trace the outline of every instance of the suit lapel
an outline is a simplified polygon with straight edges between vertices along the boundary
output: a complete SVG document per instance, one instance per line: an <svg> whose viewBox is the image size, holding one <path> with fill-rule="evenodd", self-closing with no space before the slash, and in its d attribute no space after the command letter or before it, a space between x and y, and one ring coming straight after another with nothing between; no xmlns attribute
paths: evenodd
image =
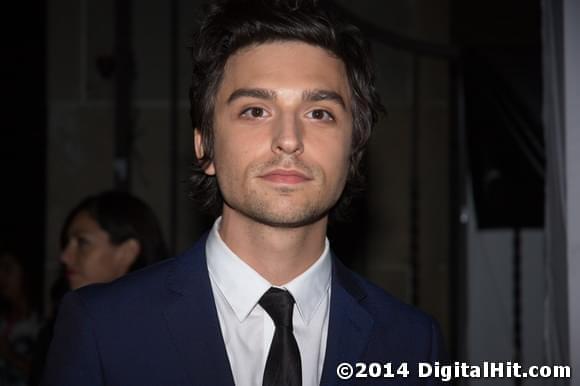
<svg viewBox="0 0 580 386"><path fill-rule="evenodd" d="M176 259L174 266L167 278L167 298L164 313L171 338L178 350L181 367L186 369L191 385L209 384L234 386L233 378L222 336L208 273L205 252L205 243L207 236L204 236L192 249ZM373 318L359 303L367 295L356 282L352 273L333 257L333 270L330 311L326 353L321 380L321 386L337 385L336 366L342 362L355 363L363 354L370 338L373 325ZM340 385L348 384L341 380Z"/></svg>
<svg viewBox="0 0 580 386"><path fill-rule="evenodd" d="M170 334L179 353L183 368L187 369L189 380L192 385L212 384L219 385L234 385L233 379L220 327L206 264L205 247L206 235L190 251L177 258L173 270L169 273L167 281L168 293L167 305L165 309L165 316Z"/></svg>
<svg viewBox="0 0 580 386"><path fill-rule="evenodd" d="M366 295L355 281L353 275L337 258L333 258L333 270L330 311L326 353L321 380L321 385L328 386L337 384L339 379L336 374L336 368L339 363L347 362L353 365L363 354L370 338L373 325L373 318L359 303ZM342 386L346 381L339 381Z"/></svg>

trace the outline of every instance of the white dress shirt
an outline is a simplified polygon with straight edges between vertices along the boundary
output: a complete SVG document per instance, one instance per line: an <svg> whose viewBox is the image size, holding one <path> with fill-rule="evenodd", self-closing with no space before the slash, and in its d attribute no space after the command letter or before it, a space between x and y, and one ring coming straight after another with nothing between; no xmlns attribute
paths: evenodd
<svg viewBox="0 0 580 386"><path fill-rule="evenodd" d="M217 219L209 235L206 244L207 265L221 329L235 384L239 386L255 386L262 385L263 375L268 354L275 328L273 321L257 302L272 285L230 250L221 238L218 231L221 218ZM328 242L326 239L324 251L317 261L303 273L288 283L280 287L289 291L295 299L293 318L294 334L300 351L303 385L308 386L318 385L321 379L326 347L330 302L331 264Z"/></svg>

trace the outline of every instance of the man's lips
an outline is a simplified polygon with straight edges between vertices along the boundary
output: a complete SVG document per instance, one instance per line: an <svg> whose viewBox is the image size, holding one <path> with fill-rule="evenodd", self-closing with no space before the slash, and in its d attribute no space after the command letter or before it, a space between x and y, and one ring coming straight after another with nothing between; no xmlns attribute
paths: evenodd
<svg viewBox="0 0 580 386"><path fill-rule="evenodd" d="M276 169L277 170L270 171L260 176L264 180L275 183L292 184L296 184L308 181L312 179L305 174L301 172L296 170L292 170Z"/></svg>

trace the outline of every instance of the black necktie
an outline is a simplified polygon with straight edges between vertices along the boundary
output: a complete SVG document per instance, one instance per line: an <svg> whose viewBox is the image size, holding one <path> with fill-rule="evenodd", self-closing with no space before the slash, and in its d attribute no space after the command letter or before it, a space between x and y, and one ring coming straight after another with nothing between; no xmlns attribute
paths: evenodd
<svg viewBox="0 0 580 386"><path fill-rule="evenodd" d="M275 326L275 330L272 342L266 363L263 379L263 386L302 386L302 381L301 362L299 349L293 333L292 316L293 312L294 300L291 294L287 291L272 287L263 295L259 302L261 306L270 316L274 322Z"/></svg>

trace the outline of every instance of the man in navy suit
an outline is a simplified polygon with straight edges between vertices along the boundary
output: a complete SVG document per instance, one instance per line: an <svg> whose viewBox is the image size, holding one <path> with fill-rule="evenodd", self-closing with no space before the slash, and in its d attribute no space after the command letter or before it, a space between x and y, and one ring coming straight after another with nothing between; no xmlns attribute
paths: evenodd
<svg viewBox="0 0 580 386"><path fill-rule="evenodd" d="M344 267L329 249L326 233L329 213L345 204L359 177L359 163L380 108L367 46L357 28L345 22L316 0L233 0L213 3L193 40L191 105L196 161L193 178L194 196L208 208L219 208L220 215L212 228L192 249L175 258L127 276L113 283L86 287L68 294L61 307L44 379L44 386L236 385L241 386L375 384L438 384L436 378L419 376L419 363L434 364L441 357L442 343L438 327L430 317L394 298Z"/></svg>

